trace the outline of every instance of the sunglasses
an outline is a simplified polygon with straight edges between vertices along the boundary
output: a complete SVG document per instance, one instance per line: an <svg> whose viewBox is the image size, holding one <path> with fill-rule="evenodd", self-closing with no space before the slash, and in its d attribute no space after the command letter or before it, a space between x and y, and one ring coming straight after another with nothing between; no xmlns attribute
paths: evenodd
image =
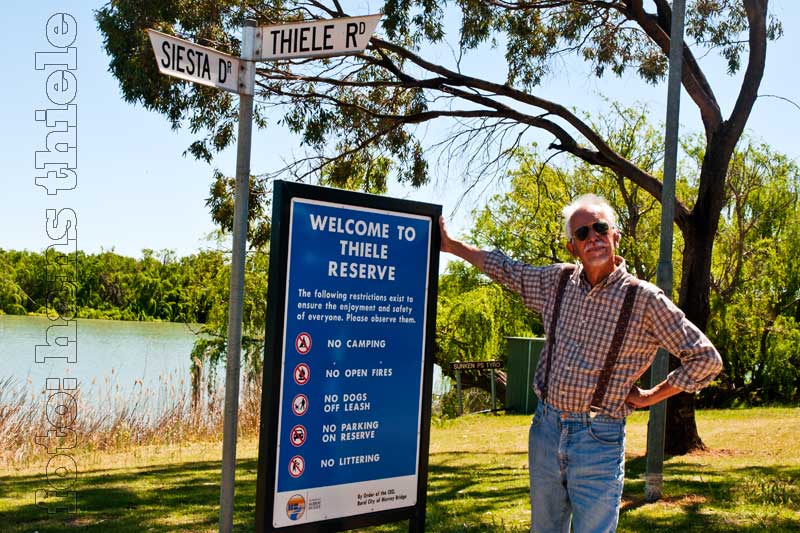
<svg viewBox="0 0 800 533"><path fill-rule="evenodd" d="M587 239L589 235L590 228L594 230L598 235L606 235L610 228L608 223L604 221L597 221L590 225L586 225L579 227L574 231L573 235L575 239L579 241L583 241Z"/></svg>

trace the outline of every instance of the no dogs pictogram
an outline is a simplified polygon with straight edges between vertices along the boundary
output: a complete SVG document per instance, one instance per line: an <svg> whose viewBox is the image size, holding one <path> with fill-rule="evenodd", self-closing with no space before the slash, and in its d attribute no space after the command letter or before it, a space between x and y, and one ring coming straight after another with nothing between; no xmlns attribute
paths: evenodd
<svg viewBox="0 0 800 533"><path fill-rule="evenodd" d="M304 355L310 351L312 344L311 336L307 332L303 332L298 334L295 341L295 346L296 350L299 354Z"/></svg>
<svg viewBox="0 0 800 533"><path fill-rule="evenodd" d="M300 477L303 473L305 468L305 463L303 457L296 455L290 459L288 467L289 472L292 477L296 478Z"/></svg>
<svg viewBox="0 0 800 533"><path fill-rule="evenodd" d="M293 446L298 447L302 446L305 443L307 434L305 426L300 425L295 425L291 430L290 435L290 439Z"/></svg>
<svg viewBox="0 0 800 533"><path fill-rule="evenodd" d="M310 377L310 369L308 365L304 363L300 363L295 367L293 375L295 383L299 385L305 385L309 381Z"/></svg>
<svg viewBox="0 0 800 533"><path fill-rule="evenodd" d="M292 411L296 416L300 416L304 415L308 408L308 399L306 395L302 394L297 394L294 398L292 402Z"/></svg>

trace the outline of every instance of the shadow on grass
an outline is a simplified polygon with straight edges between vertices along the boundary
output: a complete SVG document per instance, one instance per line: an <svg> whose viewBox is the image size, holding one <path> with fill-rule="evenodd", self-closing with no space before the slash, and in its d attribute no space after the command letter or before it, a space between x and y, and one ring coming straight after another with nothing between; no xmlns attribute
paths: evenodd
<svg viewBox="0 0 800 533"><path fill-rule="evenodd" d="M35 491L46 487L44 476L0 476L0 530L12 532L48 532L80 530L90 532L180 532L217 530L219 491L219 461L202 461L141 468L79 472L75 488L78 492L78 512L73 515L51 515L34 504ZM648 505L643 499L645 458L637 457L627 460L620 531L797 531L800 527L800 468L781 466L746 466L717 470L689 456L668 462L664 500ZM428 481L427 530L434 532L524 532L529 528L528 481L526 453L500 455L474 452L432 454ZM254 523L257 460L238 461L234 530L252 531ZM397 522L360 531L391 532L407 531L407 522Z"/></svg>
<svg viewBox="0 0 800 533"><path fill-rule="evenodd" d="M433 532L462 532L466 533L493 532L520 533L530 531L529 488L527 465L527 452L508 453L503 455L503 464L491 463L498 454L475 452L441 452L432 454L429 469L426 514L426 530ZM361 530L375 532L408 532L408 522L398 522Z"/></svg>
<svg viewBox="0 0 800 533"><path fill-rule="evenodd" d="M626 477L620 521L620 529L635 531L651 530L664 531L729 531L733 532L800 531L800 468L792 466L748 466L715 470L690 456L674 459L665 466L664 496L659 502L647 503L644 498L645 481L641 478L646 469L646 458L642 456L626 461ZM644 507L646 512L635 512Z"/></svg>
<svg viewBox="0 0 800 533"><path fill-rule="evenodd" d="M28 476L0 476L0 496L4 501L0 529L4 532L50 532L79 530L89 532L134 532L217 531L219 493L219 461L181 462L166 466L79 472L75 486L78 493L78 513L48 515L46 510L33 504L35 491L48 486L44 475ZM517 527L504 518L504 509L527 502L527 472L488 462L484 464L480 453L443 453L429 469L427 531L525 531L528 527ZM235 531L253 531L255 516L255 488L257 460L238 461L234 527ZM407 521L367 529L371 531L408 531ZM514 463L524 464L526 454L515 454ZM466 461L468 465L454 464Z"/></svg>
<svg viewBox="0 0 800 533"><path fill-rule="evenodd" d="M35 506L35 491L47 488L48 484L44 475L0 477L0 497L5 498L1 531L71 531L77 526L82 531L140 532L209 531L216 530L218 518L220 465L218 461L204 461L124 470L120 469L79 472L74 488L78 494L78 508L75 514L61 513L49 515L46 509ZM237 470L238 479L235 514L236 531L251 531L255 504L255 482L256 460L238 461Z"/></svg>

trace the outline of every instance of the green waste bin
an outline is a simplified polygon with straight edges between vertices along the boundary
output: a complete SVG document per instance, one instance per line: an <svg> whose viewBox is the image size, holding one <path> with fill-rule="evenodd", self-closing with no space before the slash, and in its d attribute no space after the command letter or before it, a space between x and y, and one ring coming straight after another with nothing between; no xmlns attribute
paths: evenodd
<svg viewBox="0 0 800 533"><path fill-rule="evenodd" d="M507 337L507 350L508 356L506 368L507 372L506 410L529 414L534 412L537 404L537 399L533 387L533 380L542 348L544 344L544 338Z"/></svg>

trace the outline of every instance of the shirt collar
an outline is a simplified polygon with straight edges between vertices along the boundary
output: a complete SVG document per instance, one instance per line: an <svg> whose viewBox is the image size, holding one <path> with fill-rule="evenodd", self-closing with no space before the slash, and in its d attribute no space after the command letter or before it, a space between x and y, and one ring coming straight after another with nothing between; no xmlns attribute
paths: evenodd
<svg viewBox="0 0 800 533"><path fill-rule="evenodd" d="M577 264L577 268L571 277L571 280L579 284L584 284L590 290L600 290L619 281L628 274L625 260L620 256L615 256L614 259L616 267L614 271L602 281L594 288L591 287L585 277L583 266L579 261Z"/></svg>

